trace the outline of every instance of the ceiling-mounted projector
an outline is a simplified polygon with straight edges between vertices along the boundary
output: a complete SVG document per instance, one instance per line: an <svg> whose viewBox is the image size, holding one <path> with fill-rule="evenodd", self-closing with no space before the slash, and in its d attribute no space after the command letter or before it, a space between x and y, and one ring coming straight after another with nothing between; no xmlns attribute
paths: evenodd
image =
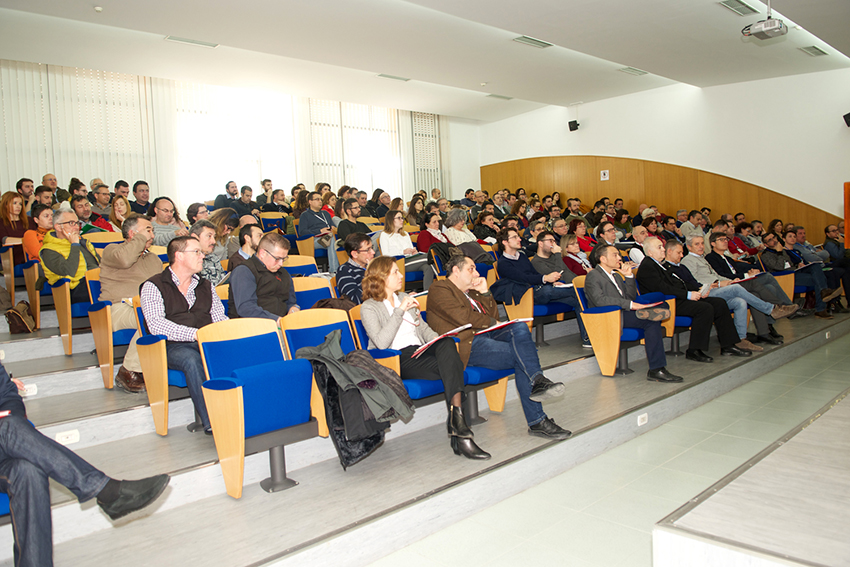
<svg viewBox="0 0 850 567"><path fill-rule="evenodd" d="M781 19L769 19L757 22L743 29L743 35L756 37L757 39L764 40L784 35L788 33L788 28Z"/></svg>

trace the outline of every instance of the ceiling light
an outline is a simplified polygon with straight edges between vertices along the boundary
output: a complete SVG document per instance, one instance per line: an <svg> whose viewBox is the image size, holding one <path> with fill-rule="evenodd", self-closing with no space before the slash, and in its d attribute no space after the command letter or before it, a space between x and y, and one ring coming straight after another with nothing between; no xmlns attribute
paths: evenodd
<svg viewBox="0 0 850 567"><path fill-rule="evenodd" d="M807 46L809 47L804 47L798 48L802 51L813 57L829 55L827 54L829 53L816 46Z"/></svg>
<svg viewBox="0 0 850 567"><path fill-rule="evenodd" d="M631 75L635 76L639 76L648 74L648 72L632 67L625 67L618 69L618 71Z"/></svg>
<svg viewBox="0 0 850 567"><path fill-rule="evenodd" d="M409 78L405 78L403 77L386 74L379 74L376 76L383 78L401 81L406 82L412 80Z"/></svg>
<svg viewBox="0 0 850 567"><path fill-rule="evenodd" d="M757 13L759 13L758 10L746 3L740 0L724 0L718 3L741 16L745 16Z"/></svg>
<svg viewBox="0 0 850 567"><path fill-rule="evenodd" d="M196 46L208 48L217 48L219 44L190 39L182 38L174 36L166 36L165 40L173 42L186 44Z"/></svg>
<svg viewBox="0 0 850 567"><path fill-rule="evenodd" d="M547 48L553 46L553 44L548 42L523 35L519 37L513 39L513 41L541 49Z"/></svg>
<svg viewBox="0 0 850 567"><path fill-rule="evenodd" d="M487 97L503 100L511 100L514 98L512 97L495 94L488 94Z"/></svg>

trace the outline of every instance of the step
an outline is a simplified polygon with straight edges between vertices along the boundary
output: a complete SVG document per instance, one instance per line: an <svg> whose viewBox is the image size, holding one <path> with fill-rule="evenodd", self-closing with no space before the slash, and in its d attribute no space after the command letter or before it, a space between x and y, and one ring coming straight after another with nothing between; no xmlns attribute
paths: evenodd
<svg viewBox="0 0 850 567"><path fill-rule="evenodd" d="M38 358L42 358L60 356L65 354L63 343L58 327L40 329L28 334L20 334L0 333L0 348L5 352L4 364L14 362L31 361ZM75 328L72 337L72 354L79 353L88 353L94 350L94 340L90 329L79 329Z"/></svg>

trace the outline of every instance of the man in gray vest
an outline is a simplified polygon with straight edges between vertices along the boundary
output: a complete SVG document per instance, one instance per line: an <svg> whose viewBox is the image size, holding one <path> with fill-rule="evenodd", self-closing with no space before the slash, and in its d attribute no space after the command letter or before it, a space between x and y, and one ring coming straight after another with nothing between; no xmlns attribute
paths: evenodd
<svg viewBox="0 0 850 567"><path fill-rule="evenodd" d="M232 271L230 281L231 289L230 318L247 317L267 318L275 321L281 317L299 310L293 289L292 280L287 271L281 268L288 255L290 247L289 241L277 233L268 233L260 240L256 253Z"/></svg>

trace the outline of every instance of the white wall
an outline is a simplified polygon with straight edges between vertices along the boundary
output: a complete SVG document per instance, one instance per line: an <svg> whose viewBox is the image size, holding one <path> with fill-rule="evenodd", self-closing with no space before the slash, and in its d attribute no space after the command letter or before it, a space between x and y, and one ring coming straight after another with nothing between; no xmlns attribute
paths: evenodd
<svg viewBox="0 0 850 567"><path fill-rule="evenodd" d="M442 165L445 170L444 175L444 196L451 199L462 199L467 188L480 189L481 185L480 178L479 143L479 122L451 117L441 122L441 129L445 124L448 128L448 136L443 136L441 141L444 145L448 140L448 148L443 151L444 160Z"/></svg>
<svg viewBox="0 0 850 567"><path fill-rule="evenodd" d="M569 108L552 106L504 120L480 126L480 164L484 165L522 158L561 155L602 155L650 160L696 168L753 183L800 200L834 214L843 215L843 183L850 180L850 131L841 118L850 111L850 70L839 70L700 89L686 85L676 85ZM569 132L567 122L577 116L581 126L577 132Z"/></svg>

